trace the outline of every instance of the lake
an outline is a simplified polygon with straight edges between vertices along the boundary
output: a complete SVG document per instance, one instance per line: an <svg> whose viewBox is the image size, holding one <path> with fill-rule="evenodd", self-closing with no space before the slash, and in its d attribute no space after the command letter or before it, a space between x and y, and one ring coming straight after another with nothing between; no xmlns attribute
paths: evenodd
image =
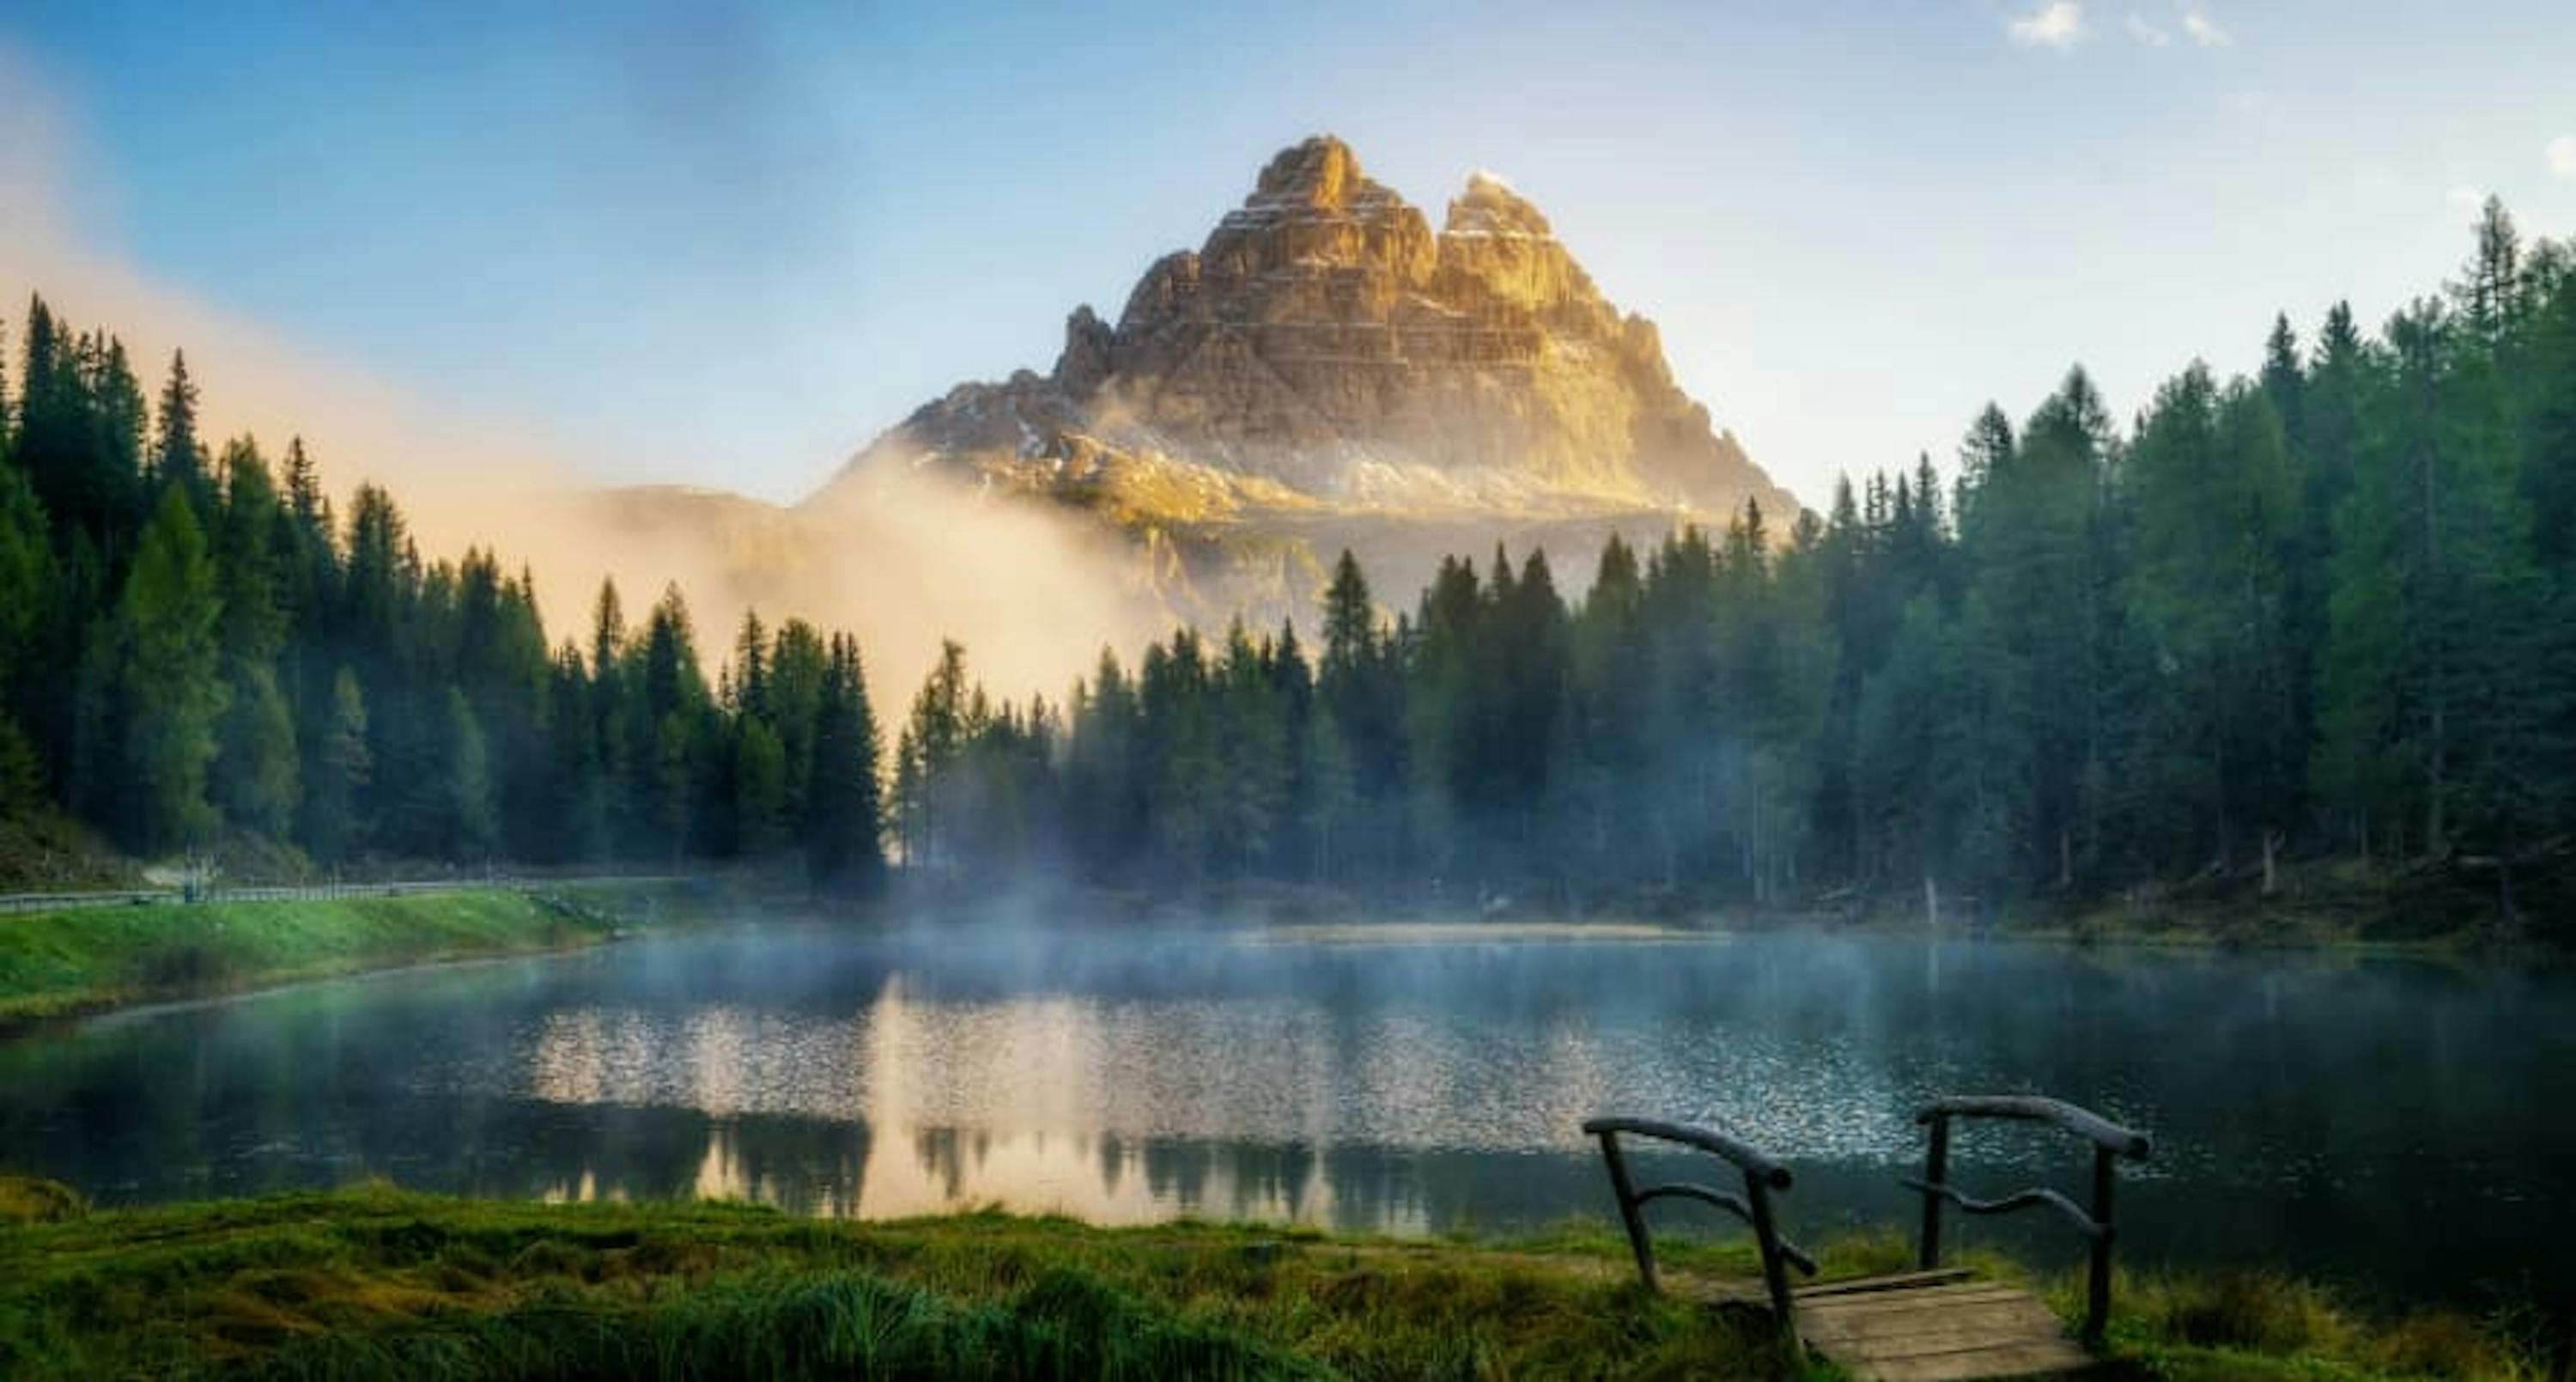
<svg viewBox="0 0 2576 1382"><path fill-rule="evenodd" d="M671 935L568 956L418 970L124 1014L0 1045L0 1167L57 1177L110 1204L339 1184L375 1175L420 1188L513 1198L740 1196L810 1214L886 1217L989 1204L1121 1224L1189 1215L1409 1234L1614 1222L1596 1155L1577 1125L1596 1111L1636 1112L1722 1124L1793 1164L1786 1227L1811 1241L1867 1223L1910 1224L1916 1200L1894 1183L1923 1153L1909 1108L1938 1093L2049 1092L2152 1133L2156 1155L2122 1185L2123 1261L2284 1263L2380 1297L2551 1298L2576 1279L2576 984L2563 972L2345 956L2090 951L2042 945L1795 934L1578 939L1537 931L1140 932L1117 928L866 933L769 926ZM2084 1149L2046 1129L1968 1127L1952 1153L1957 1179L1984 1194L2045 1182L2082 1196ZM2080 1260L2074 1236L2046 1214L1965 1223L1952 1242L2003 1242L2047 1262ZM1705 1210L1664 1204L1660 1221L1680 1225Z"/></svg>

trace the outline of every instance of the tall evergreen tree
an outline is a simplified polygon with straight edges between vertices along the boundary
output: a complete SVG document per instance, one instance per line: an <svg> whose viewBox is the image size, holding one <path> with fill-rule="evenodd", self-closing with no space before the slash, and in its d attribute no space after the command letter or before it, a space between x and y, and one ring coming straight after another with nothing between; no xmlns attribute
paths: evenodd
<svg viewBox="0 0 2576 1382"><path fill-rule="evenodd" d="M158 850L203 843L211 833L218 817L207 797L207 770L217 751L216 723L230 699L220 675L217 628L222 611L214 570L193 509L182 489L167 490L151 524L144 531L114 619L114 718L121 741L118 776L124 836L139 849Z"/></svg>
<svg viewBox="0 0 2576 1382"><path fill-rule="evenodd" d="M205 449L198 436L197 419L199 393L187 370L183 352L174 351L167 379L160 395L149 472L152 483L159 488L182 487L202 512L210 506L210 485Z"/></svg>
<svg viewBox="0 0 2576 1382"><path fill-rule="evenodd" d="M305 797L303 835L314 858L331 865L345 861L366 845L370 824L359 813L359 806L372 780L373 764L369 744L369 719L360 682L345 665L334 672L318 740L311 789Z"/></svg>
<svg viewBox="0 0 2576 1382"><path fill-rule="evenodd" d="M830 643L815 735L806 843L809 872L817 890L863 897L882 887L887 869L883 846L879 738L856 642L841 636Z"/></svg>

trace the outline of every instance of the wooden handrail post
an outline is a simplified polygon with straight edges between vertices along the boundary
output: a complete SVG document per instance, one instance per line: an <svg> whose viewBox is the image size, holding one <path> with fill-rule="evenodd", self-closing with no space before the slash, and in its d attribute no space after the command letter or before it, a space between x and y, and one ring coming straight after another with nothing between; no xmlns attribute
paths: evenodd
<svg viewBox="0 0 2576 1382"><path fill-rule="evenodd" d="M2114 1152L2108 1147L2097 1147L2094 1157L2092 1213L2096 1228L2090 1246L2087 1309L2082 1336L2087 1344L2098 1346L2103 1338L2110 1306L2113 1240Z"/></svg>
<svg viewBox="0 0 2576 1382"><path fill-rule="evenodd" d="M1769 1188L1764 1179L1749 1170L1744 1173L1745 1190L1767 1290L1781 1331L1793 1358L1804 1358L1803 1344L1798 1331L1786 1266L1772 1213Z"/></svg>
<svg viewBox="0 0 2576 1382"><path fill-rule="evenodd" d="M1604 1130L1598 1136L1617 1202L1643 1285L1651 1293L1659 1290L1651 1245L1632 1181L1614 1131Z"/></svg>
<svg viewBox="0 0 2576 1382"><path fill-rule="evenodd" d="M1919 1248L1919 1267L1924 1270L1936 1269L1941 1262L1942 1196L1927 1189L1925 1193ZM1925 1180L1930 1186L1945 1185L1950 1121L1945 1113L1930 1119Z"/></svg>
<svg viewBox="0 0 2576 1382"><path fill-rule="evenodd" d="M1788 1275L1791 1266L1812 1276L1818 1268L1811 1256L1779 1235L1771 1195L1788 1190L1794 1181L1790 1169L1738 1138L1717 1128L1643 1118L1604 1116L1585 1120L1584 1131L1597 1138L1642 1283L1650 1293L1660 1290L1644 1208L1646 1202L1667 1198L1691 1199L1736 1215L1752 1227L1757 1243L1765 1286L1782 1334L1797 1359L1805 1356ZM1625 1133L1701 1150L1732 1164L1742 1174L1742 1195L1687 1180L1655 1184L1641 1189L1632 1178L1619 1138Z"/></svg>
<svg viewBox="0 0 2576 1382"><path fill-rule="evenodd" d="M1904 1182L1926 1195L1920 1263L1927 1270L1938 1266L1940 1251L1940 1201L1947 1198L1971 1215L1999 1214L2031 1207L2048 1207L2071 1219L2088 1240L2087 1308L2080 1335L2088 1346L2099 1347L2107 1329L2112 1289L2112 1256L2116 1239L2114 1204L2118 1160L2145 1160L2151 1153L2150 1138L2086 1110L2054 1099L2025 1095L1945 1097L1918 1109L1915 1118L1930 1130L1926 1177ZM2053 1189L2035 1188L1987 1201L1968 1197L1946 1182L1948 1123L1955 1118L1998 1118L2051 1124L2093 1144L2093 1198L2089 1209Z"/></svg>

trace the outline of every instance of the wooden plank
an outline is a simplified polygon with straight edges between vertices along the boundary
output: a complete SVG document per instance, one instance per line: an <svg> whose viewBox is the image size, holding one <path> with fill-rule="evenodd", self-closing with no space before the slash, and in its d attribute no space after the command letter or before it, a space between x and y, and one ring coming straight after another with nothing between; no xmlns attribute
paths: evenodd
<svg viewBox="0 0 2576 1382"><path fill-rule="evenodd" d="M1862 1382L1951 1382L2087 1370L2095 1361L2064 1333L2062 1322L2037 1297L2015 1287L1951 1275L1917 1273L1915 1282L1899 1284L1891 1277L1881 1289L1849 1291L1801 1298L1799 1312L1802 1331L1818 1352Z"/></svg>
<svg viewBox="0 0 2576 1382"><path fill-rule="evenodd" d="M1801 1312L1801 1318L1816 1321L1820 1326L1850 1332L1885 1332L1944 1318L1984 1317L2004 1311L2019 1319L2047 1322L2052 1329L2056 1327L2055 1315L2033 1301L1997 1296L1954 1301L1935 1307L1893 1307L1867 1311Z"/></svg>
<svg viewBox="0 0 2576 1382"><path fill-rule="evenodd" d="M2013 1345L1894 1359L1861 1361L1843 1365L1860 1382L1966 1382L1970 1380L2084 1372L2094 1367L2097 1362L2070 1343L2057 1341L2049 1343Z"/></svg>
<svg viewBox="0 0 2576 1382"><path fill-rule="evenodd" d="M1964 1282L1974 1276L1973 1268L1955 1267L1823 1283L1800 1288L1795 1294L1801 1301L1835 1296L1905 1290Z"/></svg>
<svg viewBox="0 0 2576 1382"><path fill-rule="evenodd" d="M2064 1332L2054 1314L2035 1301L2000 1298L1965 1302L1935 1310L1911 1310L1801 1314L1819 1332L1863 1336L1884 1336L1938 1327L1944 1322L1977 1322L1981 1327L1996 1328L2006 1326L2052 1337Z"/></svg>
<svg viewBox="0 0 2576 1382"><path fill-rule="evenodd" d="M1911 1303L1936 1303L1943 1300L1998 1294L2030 1299L2029 1294L2019 1288L1992 1281L1964 1281L1895 1291L1849 1294L1812 1300L1812 1308L1823 1310L1864 1309Z"/></svg>
<svg viewBox="0 0 2576 1382"><path fill-rule="evenodd" d="M1932 1296L1913 1294L1838 1298L1800 1309L1802 1315L1820 1318L1833 1317L1856 1317L1889 1314L1931 1313L1985 1304L2012 1302L2037 1303L2032 1297L2009 1288L1989 1288Z"/></svg>
<svg viewBox="0 0 2576 1382"><path fill-rule="evenodd" d="M1970 1333L1941 1337L1895 1338L1846 1344L1841 1352L1857 1363L1897 1361L1914 1358L1933 1358L2001 1350L2049 1351L2067 1357L2088 1357L2077 1343L2060 1335L2043 1337Z"/></svg>
<svg viewBox="0 0 2576 1382"><path fill-rule="evenodd" d="M1874 1357L1892 1357L2002 1344L2065 1342L2054 1320L2034 1321L2018 1316L1989 1316L1984 1318L1915 1322L1900 1328L1845 1334L1812 1327L1806 1334L1821 1349Z"/></svg>

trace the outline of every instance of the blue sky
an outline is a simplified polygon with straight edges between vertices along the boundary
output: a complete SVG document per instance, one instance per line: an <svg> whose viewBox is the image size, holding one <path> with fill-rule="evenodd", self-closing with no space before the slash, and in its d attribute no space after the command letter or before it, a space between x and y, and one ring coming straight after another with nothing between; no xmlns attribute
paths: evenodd
<svg viewBox="0 0 2576 1382"><path fill-rule="evenodd" d="M2500 192L2531 232L2576 233L2576 22L2560 1L1932 0L1871 5L1674 3L901 5L455 4L404 16L330 4L0 3L0 44L38 77L64 135L80 234L158 280L461 413L542 423L604 477L682 481L797 498L875 432L956 380L1049 365L1076 302L1113 313L1153 257L1199 240L1275 148L1320 129L1348 138L1371 173L1436 214L1473 167L1501 171L1543 208L1613 300L1658 319L1680 380L1801 496L1820 503L1835 472L1941 458L1985 398L2024 413L2075 359L2093 367L2123 414L2192 355L2247 369L2276 308L2307 326L2339 295L2374 322L2456 266L2472 193ZM0 90L0 121L29 117L37 93Z"/></svg>

